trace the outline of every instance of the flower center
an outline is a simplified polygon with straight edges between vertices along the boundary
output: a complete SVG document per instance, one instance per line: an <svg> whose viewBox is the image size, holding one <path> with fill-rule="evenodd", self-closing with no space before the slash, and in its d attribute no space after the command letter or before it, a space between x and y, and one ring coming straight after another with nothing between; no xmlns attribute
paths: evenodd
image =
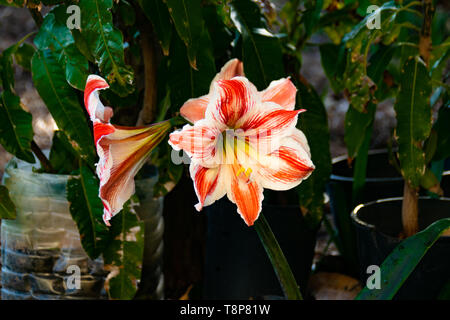
<svg viewBox="0 0 450 320"><path fill-rule="evenodd" d="M239 133L232 129L229 129L222 132L222 145L224 164L230 164L233 166L235 174L238 178L243 174L244 174L243 178L249 180L253 170L250 165L251 159L250 155L254 151L246 137L238 134Z"/></svg>

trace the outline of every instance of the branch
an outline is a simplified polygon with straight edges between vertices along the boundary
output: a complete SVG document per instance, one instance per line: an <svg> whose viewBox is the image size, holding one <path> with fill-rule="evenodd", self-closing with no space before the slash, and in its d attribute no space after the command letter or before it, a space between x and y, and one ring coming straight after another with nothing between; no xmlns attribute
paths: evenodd
<svg viewBox="0 0 450 320"><path fill-rule="evenodd" d="M143 27L141 39L142 53L144 65L144 78L145 82L144 95L143 107L139 114L137 124L139 126L151 123L155 118L157 99L157 89L156 72L157 70L155 48L152 35L153 35L149 22L142 19L140 23Z"/></svg>
<svg viewBox="0 0 450 320"><path fill-rule="evenodd" d="M34 140L31 143L31 148L34 154L36 155L40 162L42 166L45 170L48 173L52 173L55 171L54 170L50 162L46 157L40 148Z"/></svg>
<svg viewBox="0 0 450 320"><path fill-rule="evenodd" d="M43 17L41 13L38 9L39 8L28 8L28 9L38 28L40 28L43 22Z"/></svg>
<svg viewBox="0 0 450 320"><path fill-rule="evenodd" d="M431 39L431 35L432 21L435 9L432 0L424 0L423 3L424 18L420 35L419 46L419 52L425 63L428 67L432 46Z"/></svg>

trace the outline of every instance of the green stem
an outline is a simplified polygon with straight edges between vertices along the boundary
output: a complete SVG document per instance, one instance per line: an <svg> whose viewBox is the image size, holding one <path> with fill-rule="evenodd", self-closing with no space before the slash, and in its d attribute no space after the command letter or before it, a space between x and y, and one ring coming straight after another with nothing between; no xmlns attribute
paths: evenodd
<svg viewBox="0 0 450 320"><path fill-rule="evenodd" d="M271 262L278 279L286 297L289 300L303 300L302 296L293 274L289 265L264 215L261 213L254 225L256 231L260 239Z"/></svg>

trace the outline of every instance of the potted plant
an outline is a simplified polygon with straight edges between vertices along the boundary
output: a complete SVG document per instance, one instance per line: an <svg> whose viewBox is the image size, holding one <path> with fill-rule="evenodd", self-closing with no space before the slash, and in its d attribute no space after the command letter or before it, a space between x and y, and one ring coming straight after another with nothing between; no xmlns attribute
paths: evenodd
<svg viewBox="0 0 450 320"><path fill-rule="evenodd" d="M161 186L170 182L173 176L158 179L154 169L141 171L136 188L139 195L128 202L115 218L115 224L109 228L104 223L107 219L105 208L98 196L102 189L96 176L95 130L93 135L87 115L95 120L96 114L89 114L89 102L98 100L98 87L88 93L85 89L90 69L109 77L113 83L111 90L107 90L108 102L115 106L128 104L127 117L118 115L113 119L126 125L131 117L141 125L140 129L110 125L112 129L129 137L141 134L149 143L138 162L131 169L140 168L156 145L163 140L171 125L167 122L155 125L147 125L158 116L164 118L165 114L156 114L154 97L157 91L152 71L144 68L142 60L134 60L123 39L124 25L136 30L148 28L145 20L132 20L133 28L127 18L135 17L135 8L124 17L125 6L132 8L128 3L114 6L112 2L104 1L98 15L92 16L92 2L80 1L82 30L70 27L68 4L51 5L46 16L41 16L40 7L13 0L4 4L19 7L26 5L37 25L38 31L29 34L1 53L1 63L0 142L5 149L21 160L11 162L4 177L5 186L1 186L2 219L16 219L3 222L3 284L4 298L32 298L43 299L98 298L105 282L106 296L115 299L132 299L140 286L140 296L160 299L164 296L161 258L162 236L161 196L168 191ZM58 130L54 132L52 146L50 152L42 151L33 139L32 117L15 91L14 70L16 66L31 72L34 85L56 123ZM142 50L145 56L153 54L156 38L148 35L131 39L136 53ZM72 264L79 267L82 273L81 291L69 289L66 279L71 276L65 271ZM132 66L137 70L145 69L148 73L136 76L136 82L144 78L153 80L138 88L134 87ZM122 11L120 28L113 27L113 10ZM112 109L106 108L106 113L97 114L106 124L112 116ZM31 270L16 269L21 258L27 260ZM91 264L99 258L103 258L101 268ZM55 234L53 240L42 238L44 233ZM87 278L98 275L102 277L94 283ZM123 236L131 230L135 236L130 239ZM148 272L140 281L142 268ZM31 169L31 164L37 162L41 164ZM137 99L145 95L144 104ZM96 289L86 296L86 290ZM154 160L163 161L163 155ZM45 269L35 269L41 264ZM83 106L83 90L86 111ZM138 205L140 197L143 206ZM85 47L87 38L90 45ZM134 189L134 181L129 186ZM132 60L129 66L125 61Z"/></svg>
<svg viewBox="0 0 450 320"><path fill-rule="evenodd" d="M345 83L344 87L351 103L346 119L346 139L350 159L356 156L353 173L351 197L343 200L345 210L349 210L350 202L354 205L369 200L378 200L357 207L351 216L356 226L358 249L361 267L360 272L363 280L367 279L367 266L380 265L396 246L400 248L403 239L412 236L437 220L448 217L448 199L435 199L444 194L440 185L445 160L448 156L448 130L443 129L443 124L448 118L448 96L445 92L445 77L442 73L441 60L445 60L446 44L438 35L441 31L431 27L435 9L431 1L400 3L386 2L352 29L343 39L340 54L345 57L344 75L353 72L355 81ZM391 166L397 169L404 182L401 198L379 200L370 198L378 193L367 194L371 189L370 156L368 152L376 102L394 96L397 125L393 136L399 150L385 153L381 168L388 158ZM448 262L444 257L448 249L446 237L442 237L434 244L398 293L396 298L435 298L442 286L442 278L432 278L432 273L437 277L446 276L438 271L448 269ZM399 178L395 176L382 192L387 192L385 196L399 196ZM437 119L433 125L432 106L441 104ZM370 29L365 26L379 18L381 29ZM419 187L428 191L432 198L419 198ZM344 218L348 221L347 213L343 210ZM352 235L347 242L352 246ZM441 224L441 233L445 228L445 224ZM414 249L406 247L407 252ZM414 23L404 23L408 20ZM439 237L439 232L433 235Z"/></svg>

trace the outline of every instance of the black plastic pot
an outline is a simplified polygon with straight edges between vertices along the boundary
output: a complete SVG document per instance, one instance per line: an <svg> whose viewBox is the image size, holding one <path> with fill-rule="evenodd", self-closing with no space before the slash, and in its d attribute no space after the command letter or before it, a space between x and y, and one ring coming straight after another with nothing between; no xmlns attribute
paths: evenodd
<svg viewBox="0 0 450 320"><path fill-rule="evenodd" d="M248 227L236 211L236 206L225 197L212 205L204 208L208 218L205 271L204 280L204 299L243 299L256 298L256 299L279 296L284 296L275 274L273 268L253 227ZM262 211L269 223L291 267L304 296L313 259L317 230L317 226L313 228L309 226L300 211L298 205L264 205Z"/></svg>
<svg viewBox="0 0 450 320"><path fill-rule="evenodd" d="M398 237L402 230L401 215L402 198L392 198L375 201L355 208L351 216L356 229L357 242L360 265L360 277L364 284L369 275L366 271L368 266L375 265L380 266L385 259L402 240ZM450 236L441 236L428 251L397 293L394 299L404 300L419 299L435 299L450 277ZM419 227L421 231L437 220L450 217L450 198L433 199L421 197L419 201Z"/></svg>
<svg viewBox="0 0 450 320"><path fill-rule="evenodd" d="M327 192L330 198L330 207L334 220L336 226L340 235L341 244L344 258L351 273L357 272L358 265L355 241L355 231L351 221L350 214L353 209L358 203L354 204L352 198L353 168L348 165L347 160L347 156L343 155L333 159L332 173L330 177L330 181L327 187ZM364 188L361 197L360 203L366 203L380 199L399 197L403 196L403 179L400 174L389 162L388 151L385 149L369 151L367 167L367 175ZM445 196L450 196L450 171L444 171L441 184ZM446 170L450 167L448 160L445 166Z"/></svg>

